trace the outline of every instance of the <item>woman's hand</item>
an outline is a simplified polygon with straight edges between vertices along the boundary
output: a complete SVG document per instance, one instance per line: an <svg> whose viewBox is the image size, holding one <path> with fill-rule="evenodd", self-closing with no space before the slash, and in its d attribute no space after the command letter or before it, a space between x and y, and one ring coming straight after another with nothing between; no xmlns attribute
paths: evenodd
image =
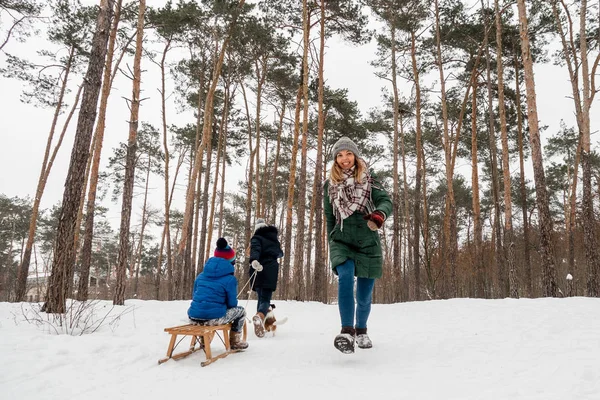
<svg viewBox="0 0 600 400"><path fill-rule="evenodd" d="M263 267L258 260L253 260L251 264L251 267L257 271L258 272L259 272L263 270Z"/></svg>
<svg viewBox="0 0 600 400"><path fill-rule="evenodd" d="M362 218L368 221L367 224L369 228L373 231L375 231L381 228L385 220L385 215L380 211L377 210L372 213L366 215Z"/></svg>

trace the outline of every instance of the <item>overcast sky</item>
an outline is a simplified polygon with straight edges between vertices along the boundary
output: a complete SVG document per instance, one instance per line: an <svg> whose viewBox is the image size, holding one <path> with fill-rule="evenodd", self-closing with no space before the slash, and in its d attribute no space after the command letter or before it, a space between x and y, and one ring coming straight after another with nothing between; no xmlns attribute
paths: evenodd
<svg viewBox="0 0 600 400"><path fill-rule="evenodd" d="M23 87L20 81L0 77L0 135L1 139L0 154L0 192L8 196L33 197L37 183L53 111L21 103L19 99ZM375 57L376 47L374 42L363 46L347 45L334 38L328 41L325 70L326 84L333 88L348 88L350 99L357 101L364 116L369 109L381 105L381 88L389 83L378 79L369 63ZM555 133L562 118L569 126L575 126L573 102L570 97L571 89L566 69L547 64L535 66L535 74L539 116L542 125L548 125L549 129L544 132L545 137ZM131 95L131 82L119 77L112 92L107 117L107 128L102 156L103 166L115 147L127 138L129 111L122 97ZM48 208L62 199L64 182L66 177L77 117L75 115L51 173L43 197L42 208ZM141 67L146 71L142 78L143 97L149 97L140 107L140 120L160 126L160 103L157 88L160 84L157 66L146 61ZM25 58L46 44L38 38L31 38L25 45L14 42L9 45L8 51ZM191 113L177 114L175 107L170 108L169 123L181 125L194 120ZM600 127L600 100L596 99L592 112L591 130L595 133ZM153 203L158 208L162 203L162 184L153 181L151 185L156 188ZM411 86L405 82L401 82L400 91L405 97L410 94ZM246 164L233 170L240 179ZM237 179L227 179L231 189L237 187ZM161 0L154 0L147 3L154 6L162 4ZM111 217L117 219L112 226L118 227L118 213ZM593 146L598 140L598 134L592 136ZM4 56L0 54L0 64L4 64ZM182 201L174 207L183 209ZM64 114L59 123L59 130L62 125ZM119 209L121 205L110 207Z"/></svg>

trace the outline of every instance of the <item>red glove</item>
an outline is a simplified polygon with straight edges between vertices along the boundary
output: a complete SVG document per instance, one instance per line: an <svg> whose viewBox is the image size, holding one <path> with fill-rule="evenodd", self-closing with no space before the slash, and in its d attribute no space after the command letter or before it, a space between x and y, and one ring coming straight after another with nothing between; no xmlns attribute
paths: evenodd
<svg viewBox="0 0 600 400"><path fill-rule="evenodd" d="M377 210L372 213L366 215L362 218L368 221L367 224L370 229L374 231L375 231L382 227L383 224L385 220L385 215L380 211Z"/></svg>

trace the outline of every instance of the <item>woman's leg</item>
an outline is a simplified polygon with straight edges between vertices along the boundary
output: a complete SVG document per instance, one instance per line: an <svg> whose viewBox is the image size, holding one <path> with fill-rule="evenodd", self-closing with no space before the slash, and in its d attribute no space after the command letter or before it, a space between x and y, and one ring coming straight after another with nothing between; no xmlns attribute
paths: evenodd
<svg viewBox="0 0 600 400"><path fill-rule="evenodd" d="M260 310L260 300L261 296L262 288L255 288L254 290L256 291L257 297L257 314Z"/></svg>
<svg viewBox="0 0 600 400"><path fill-rule="evenodd" d="M349 259L336 267L338 275L338 305L341 321L341 327L354 327L354 321L355 306L354 295L354 280L355 264L353 260Z"/></svg>
<svg viewBox="0 0 600 400"><path fill-rule="evenodd" d="M357 292L356 299L357 303L356 312L356 328L367 328L367 323L369 315L371 310L372 296L373 289L375 280L367 278L357 278Z"/></svg>
<svg viewBox="0 0 600 400"><path fill-rule="evenodd" d="M262 313L264 317L267 313L270 306L271 299L272 297L273 291L274 290L265 288L262 288L257 291L258 297L257 312L258 312Z"/></svg>

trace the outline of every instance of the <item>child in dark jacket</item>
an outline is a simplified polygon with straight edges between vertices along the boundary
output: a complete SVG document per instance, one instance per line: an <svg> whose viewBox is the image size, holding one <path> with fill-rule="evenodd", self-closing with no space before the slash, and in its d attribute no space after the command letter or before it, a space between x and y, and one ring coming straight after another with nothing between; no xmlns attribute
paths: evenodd
<svg viewBox="0 0 600 400"><path fill-rule="evenodd" d="M246 313L244 307L238 306L237 295L238 282L234 275L235 253L224 238L219 238L213 257L209 258L205 264L203 270L196 279L194 285L192 302L188 310L188 317L194 322L210 326L216 326L231 323L230 348L236 350L247 349L248 343L242 340L242 331L245 321Z"/></svg>
<svg viewBox="0 0 600 400"><path fill-rule="evenodd" d="M249 274L253 283L252 289L256 291L258 299L257 304L257 313L253 318L254 329L257 337L263 337L265 333L265 318L269 309L272 295L276 288L279 274L279 267L278 258L284 257L278 237L278 229L274 226L267 225L263 219L259 218L256 222L254 235L251 239L249 263L250 262Z"/></svg>

